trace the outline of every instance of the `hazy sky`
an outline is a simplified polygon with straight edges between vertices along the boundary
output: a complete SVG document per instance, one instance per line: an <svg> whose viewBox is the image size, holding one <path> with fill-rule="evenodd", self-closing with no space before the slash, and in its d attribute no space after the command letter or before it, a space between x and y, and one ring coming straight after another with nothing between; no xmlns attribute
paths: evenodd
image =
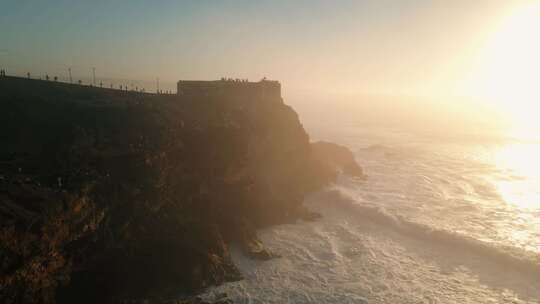
<svg viewBox="0 0 540 304"><path fill-rule="evenodd" d="M496 26L511 8L524 2L505 0L411 0L319 1L315 0L219 1L70 1L50 0L44 1L0 0L0 65L20 73L29 69L34 73L65 74L69 65L79 77L90 75L92 66L96 66L98 77L152 80L159 76L163 81L175 81L179 79L216 79L222 76L257 80L265 76L283 82L285 96L374 94L424 96L446 92L460 94L465 74L474 63L478 51Z"/></svg>

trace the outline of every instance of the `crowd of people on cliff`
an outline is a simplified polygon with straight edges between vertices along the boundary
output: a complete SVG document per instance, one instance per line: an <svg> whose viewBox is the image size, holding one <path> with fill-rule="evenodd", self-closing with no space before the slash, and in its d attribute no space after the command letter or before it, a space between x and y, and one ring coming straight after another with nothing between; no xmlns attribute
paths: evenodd
<svg viewBox="0 0 540 304"><path fill-rule="evenodd" d="M237 82L246 83L250 81L248 79L230 78L223 77L219 80L221 81L228 82ZM261 81L265 81L268 79L265 77L261 79Z"/></svg>
<svg viewBox="0 0 540 304"><path fill-rule="evenodd" d="M247 79L231 78L227 78L223 77L219 80L229 82L249 82L249 80Z"/></svg>

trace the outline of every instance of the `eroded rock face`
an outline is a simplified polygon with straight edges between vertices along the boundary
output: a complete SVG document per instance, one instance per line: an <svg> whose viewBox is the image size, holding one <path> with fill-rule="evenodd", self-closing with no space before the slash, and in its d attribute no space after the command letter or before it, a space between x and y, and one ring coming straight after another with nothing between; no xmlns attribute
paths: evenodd
<svg viewBox="0 0 540 304"><path fill-rule="evenodd" d="M27 303L42 302L47 303L54 302L55 291L58 287L69 282L73 261L65 253L69 246L92 235L103 220L104 214L102 210L97 210L96 206L88 196L89 187L84 187L78 192L66 193L42 186L23 174L18 174L10 177L2 176L0 184L0 220L1 224L0 237L0 263L2 271L0 277L0 295L3 303Z"/></svg>
<svg viewBox="0 0 540 304"><path fill-rule="evenodd" d="M279 98L252 100L241 95L222 98L200 96L180 97L118 92L6 77L0 80L0 137L3 147L0 153L0 298L3 303L116 303L131 299L166 299L227 281L240 279L240 275L230 258L227 244L237 242L253 257L265 259L273 257L257 238L256 229L268 225L293 221L300 217L311 221L319 217L302 207L303 196L334 180L338 169L355 174L361 173L350 153L326 143L312 145L295 112Z"/></svg>

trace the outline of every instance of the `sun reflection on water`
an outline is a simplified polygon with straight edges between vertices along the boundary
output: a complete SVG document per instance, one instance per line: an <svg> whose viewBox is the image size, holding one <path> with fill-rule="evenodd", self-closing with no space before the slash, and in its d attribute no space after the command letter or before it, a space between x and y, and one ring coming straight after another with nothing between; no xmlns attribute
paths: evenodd
<svg viewBox="0 0 540 304"><path fill-rule="evenodd" d="M510 204L522 209L540 209L540 144L532 144L516 143L504 146L496 151L494 157L494 161L498 169L506 173L505 178L501 178L495 181L497 187L500 194L506 203Z"/></svg>

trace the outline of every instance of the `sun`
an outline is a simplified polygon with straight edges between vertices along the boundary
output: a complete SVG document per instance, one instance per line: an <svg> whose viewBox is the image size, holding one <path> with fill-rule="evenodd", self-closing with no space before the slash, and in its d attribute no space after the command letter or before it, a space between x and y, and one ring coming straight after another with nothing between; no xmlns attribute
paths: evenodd
<svg viewBox="0 0 540 304"><path fill-rule="evenodd" d="M540 4L530 4L516 8L500 23L479 53L477 64L473 71L471 79L469 83L474 96L480 97L493 105L509 119L512 126L511 135L523 138L540 138L540 8Z"/></svg>

